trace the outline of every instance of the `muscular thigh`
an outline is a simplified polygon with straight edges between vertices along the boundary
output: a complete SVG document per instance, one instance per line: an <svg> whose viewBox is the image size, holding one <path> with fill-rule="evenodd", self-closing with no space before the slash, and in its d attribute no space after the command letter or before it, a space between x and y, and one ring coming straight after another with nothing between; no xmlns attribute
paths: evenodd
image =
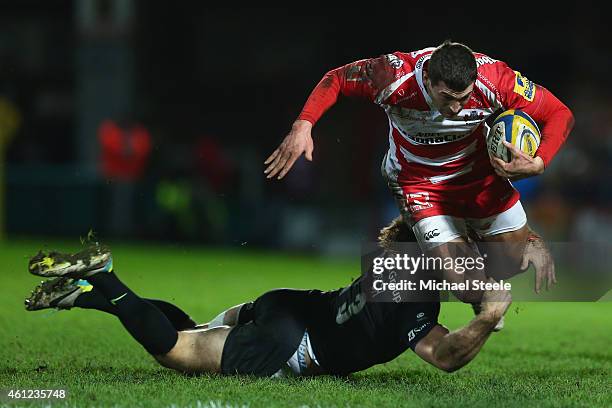
<svg viewBox="0 0 612 408"><path fill-rule="evenodd" d="M447 281L460 283L466 280L483 280L490 276L498 280L507 279L520 273L520 266L528 232L526 224L526 216L519 201L513 206L499 214L482 218L461 218L449 215L437 215L421 219L413 225L413 230L422 249L428 256L446 258L463 259L482 257L486 258L485 270L462 271L455 269L443 269L442 274ZM459 298L465 301L478 298L478 293L455 293ZM468 236L478 241L477 243Z"/></svg>
<svg viewBox="0 0 612 408"><path fill-rule="evenodd" d="M482 254L486 253L488 263L487 274L497 280L510 278L520 272L520 266L528 234L527 219L521 203L517 201L513 206L498 214L489 217L479 218L470 218L466 219L467 226L472 229L479 238L479 246Z"/></svg>
<svg viewBox="0 0 612 408"><path fill-rule="evenodd" d="M164 355L156 356L155 357L159 363L169 368L186 373L219 373L221 370L221 363L222 355L226 340L232 328L225 326L208 329L191 330L178 332L178 338L177 342L171 351Z"/></svg>
<svg viewBox="0 0 612 408"><path fill-rule="evenodd" d="M517 230L482 237L483 242L479 244L482 252L487 254L488 267L487 274L497 280L506 279L521 273L520 267L527 240L529 230L526 224Z"/></svg>

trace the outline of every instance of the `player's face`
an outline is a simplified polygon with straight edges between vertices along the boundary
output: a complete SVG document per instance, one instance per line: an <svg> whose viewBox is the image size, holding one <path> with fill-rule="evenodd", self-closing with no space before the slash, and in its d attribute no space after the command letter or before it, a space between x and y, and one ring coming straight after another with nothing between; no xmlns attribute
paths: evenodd
<svg viewBox="0 0 612 408"><path fill-rule="evenodd" d="M428 93L429 93L434 105L437 109L444 117L449 118L455 117L463 108L467 103L473 91L474 83L470 84L467 88L461 91L456 91L449 88L444 81L440 81L436 84L432 84L425 72L424 77Z"/></svg>

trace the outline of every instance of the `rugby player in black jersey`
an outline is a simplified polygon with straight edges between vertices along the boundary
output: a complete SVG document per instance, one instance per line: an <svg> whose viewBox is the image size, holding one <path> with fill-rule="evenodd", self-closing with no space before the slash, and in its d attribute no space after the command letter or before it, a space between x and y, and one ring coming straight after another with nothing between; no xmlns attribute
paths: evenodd
<svg viewBox="0 0 612 408"><path fill-rule="evenodd" d="M85 308L103 311L117 316L130 334L163 366L188 373L248 374L258 376L281 376L287 373L302 375L334 374L344 375L392 360L410 348L422 359L442 370L452 372L467 364L476 356L511 303L509 291L483 291L481 312L462 328L451 332L438 322L440 302L370 302L366 300L362 278L356 280L348 287L333 291L278 289L267 292L255 300L230 308L205 325L198 325L181 309L164 301L140 298L120 281L114 273L111 253L106 247L94 246L74 255L41 252L30 260L29 271L36 275L53 278L39 285L26 301L26 310ZM543 243L530 241L524 255L524 264L533 263L537 270L548 268L551 259ZM380 244L402 240L408 231L402 222L397 221L382 231Z"/></svg>

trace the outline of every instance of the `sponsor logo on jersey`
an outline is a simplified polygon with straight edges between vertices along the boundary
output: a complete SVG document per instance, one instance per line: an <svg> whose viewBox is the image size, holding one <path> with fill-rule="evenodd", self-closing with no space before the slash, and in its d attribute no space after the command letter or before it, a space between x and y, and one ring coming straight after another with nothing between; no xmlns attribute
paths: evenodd
<svg viewBox="0 0 612 408"><path fill-rule="evenodd" d="M535 84L531 81L526 78L527 77L522 76L520 72L515 71L515 81L514 92L520 95L525 99L530 102L532 102L535 96L536 90Z"/></svg>
<svg viewBox="0 0 612 408"><path fill-rule="evenodd" d="M418 133L415 135L408 135L408 138L416 144L432 145L433 144L442 144L456 141L464 138L470 135L469 133L465 134L450 134L442 135L439 133Z"/></svg>
<svg viewBox="0 0 612 408"><path fill-rule="evenodd" d="M482 56L477 58L476 59L477 67L487 64L493 64L498 61L488 56Z"/></svg>
<svg viewBox="0 0 612 408"><path fill-rule="evenodd" d="M425 61L427 56L424 56L419 59L415 65L415 70L419 70L422 69L424 62Z"/></svg>
<svg viewBox="0 0 612 408"><path fill-rule="evenodd" d="M474 121L483 120L484 118L484 112L472 111L468 114L464 114L463 117L464 121L468 122L469 121Z"/></svg>
<svg viewBox="0 0 612 408"><path fill-rule="evenodd" d="M440 231L439 233L438 229L434 229L425 233L423 236L426 241L428 241L431 239L440 235Z"/></svg>
<svg viewBox="0 0 612 408"><path fill-rule="evenodd" d="M430 325L430 322L427 322L422 325L413 329L408 332L408 340L411 341L416 337L416 334L420 332L429 325Z"/></svg>

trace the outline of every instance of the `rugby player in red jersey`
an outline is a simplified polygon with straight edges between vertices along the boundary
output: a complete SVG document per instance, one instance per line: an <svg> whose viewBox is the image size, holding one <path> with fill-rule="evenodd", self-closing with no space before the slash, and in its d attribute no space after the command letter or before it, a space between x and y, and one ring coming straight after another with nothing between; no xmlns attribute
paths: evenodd
<svg viewBox="0 0 612 408"><path fill-rule="evenodd" d="M477 241L514 243L516 249L502 255L510 275L518 272L525 242L533 238L517 192L509 180L541 174L549 164L572 129L574 122L572 112L547 89L534 83L503 62L473 51L463 44L446 41L440 46L407 53L397 52L351 63L328 72L314 89L289 133L280 145L265 161L267 178L283 178L302 154L311 161L314 147L311 130L325 111L335 104L340 95L366 99L385 109L389 122L389 149L383 160L382 171L397 202L404 220L413 230L422 250L433 256L447 256L458 251L468 255L473 250L468 237L476 237ZM485 137L488 118L492 119L500 112L509 109L519 109L527 113L541 126L541 144L533 158L506 143L514 156L509 163L488 156ZM466 302L477 303L482 293L466 292L454 294ZM452 281L484 278L480 276L461 276L453 271L445 271L445 277Z"/></svg>

